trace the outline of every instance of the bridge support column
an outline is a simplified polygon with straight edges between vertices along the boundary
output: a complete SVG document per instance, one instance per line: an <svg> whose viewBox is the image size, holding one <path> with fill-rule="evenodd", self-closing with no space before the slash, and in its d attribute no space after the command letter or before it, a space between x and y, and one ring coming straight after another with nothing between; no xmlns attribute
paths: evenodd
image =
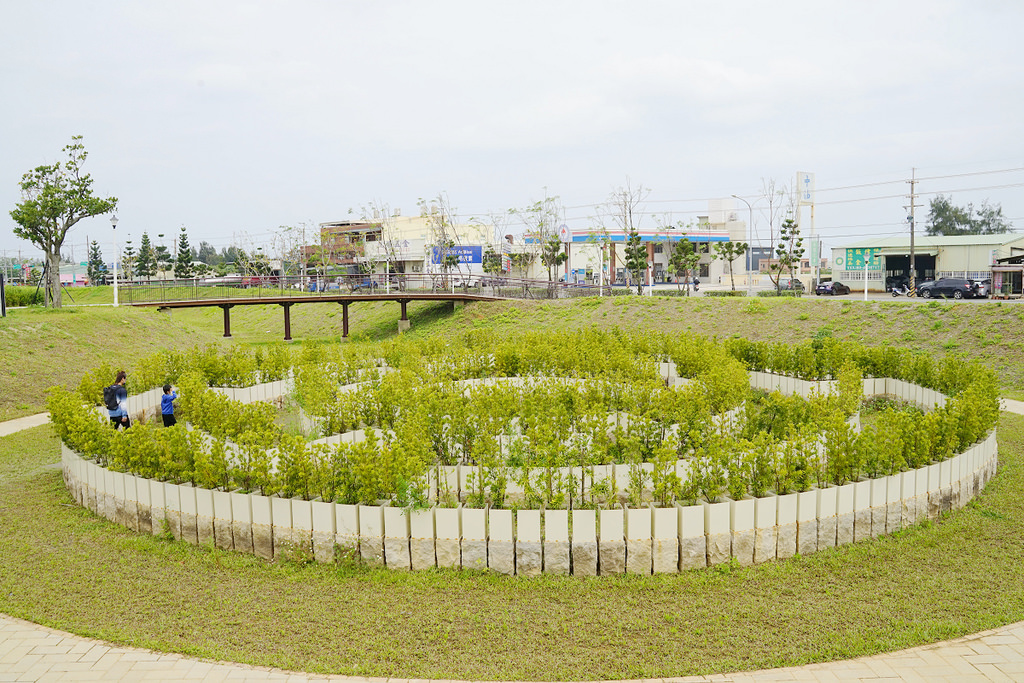
<svg viewBox="0 0 1024 683"><path fill-rule="evenodd" d="M284 303L286 304L281 304L284 310L284 329L285 331L284 340L289 341L293 338L291 337L290 324L290 309L293 304L289 303Z"/></svg>
<svg viewBox="0 0 1024 683"><path fill-rule="evenodd" d="M407 306L408 300L398 300L401 306L401 317L398 323L398 332L401 333L411 329L411 322L408 318L407 311Z"/></svg>
<svg viewBox="0 0 1024 683"><path fill-rule="evenodd" d="M349 308L350 302L339 302L343 308L342 341L347 341L349 334Z"/></svg>
<svg viewBox="0 0 1024 683"><path fill-rule="evenodd" d="M227 338L231 338L230 323L230 310L232 307L232 305L221 305L223 312L223 322L224 332L223 337Z"/></svg>

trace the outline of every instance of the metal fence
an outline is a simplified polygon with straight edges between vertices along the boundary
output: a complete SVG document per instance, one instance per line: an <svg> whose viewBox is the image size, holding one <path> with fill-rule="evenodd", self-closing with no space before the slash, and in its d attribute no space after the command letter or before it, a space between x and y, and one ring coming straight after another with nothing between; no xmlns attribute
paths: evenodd
<svg viewBox="0 0 1024 683"><path fill-rule="evenodd" d="M276 297L310 298L351 295L375 295L392 299L401 293L442 295L459 294L498 299L549 299L607 295L613 294L612 287L499 277L446 274L374 274L321 277L309 276L235 276L181 280L156 280L126 283L120 286L121 300L128 304L234 299L253 299ZM622 288L615 288L614 294L622 294Z"/></svg>

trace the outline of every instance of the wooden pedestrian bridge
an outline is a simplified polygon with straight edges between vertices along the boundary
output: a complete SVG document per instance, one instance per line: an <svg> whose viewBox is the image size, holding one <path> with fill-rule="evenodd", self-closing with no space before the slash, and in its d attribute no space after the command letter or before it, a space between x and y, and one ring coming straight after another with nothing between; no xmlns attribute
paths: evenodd
<svg viewBox="0 0 1024 683"><path fill-rule="evenodd" d="M121 302L127 305L163 309L206 307L219 307L223 310L224 337L231 337L231 309L236 306L257 305L280 305L283 310L284 340L291 340L291 308L298 304L341 304L343 313L342 340L349 336L349 306L360 302L393 301L400 305L399 332L411 328L406 306L413 301L446 301L457 307L471 301L566 298L607 294L611 288L594 286L500 277L429 274L375 274L320 277L241 276L218 278L133 282L120 286Z"/></svg>

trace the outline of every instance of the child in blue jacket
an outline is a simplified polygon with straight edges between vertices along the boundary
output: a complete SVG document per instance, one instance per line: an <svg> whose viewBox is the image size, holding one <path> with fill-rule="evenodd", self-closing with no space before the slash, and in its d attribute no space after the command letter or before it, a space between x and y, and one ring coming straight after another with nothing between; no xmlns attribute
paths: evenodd
<svg viewBox="0 0 1024 683"><path fill-rule="evenodd" d="M161 398L161 410L164 427L169 427L176 424L176 419L174 415L174 402L178 397L176 392L172 392L172 386L166 383L163 387L163 395Z"/></svg>

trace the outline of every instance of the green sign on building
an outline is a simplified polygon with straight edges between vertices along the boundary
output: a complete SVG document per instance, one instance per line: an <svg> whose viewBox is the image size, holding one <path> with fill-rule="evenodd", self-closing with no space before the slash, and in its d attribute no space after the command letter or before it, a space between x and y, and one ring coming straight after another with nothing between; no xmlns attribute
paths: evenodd
<svg viewBox="0 0 1024 683"><path fill-rule="evenodd" d="M848 248L846 251L846 259L845 270L864 270L865 266L865 258L868 261L867 266L867 271L879 271L882 267L881 250L874 248L860 248L852 249Z"/></svg>

